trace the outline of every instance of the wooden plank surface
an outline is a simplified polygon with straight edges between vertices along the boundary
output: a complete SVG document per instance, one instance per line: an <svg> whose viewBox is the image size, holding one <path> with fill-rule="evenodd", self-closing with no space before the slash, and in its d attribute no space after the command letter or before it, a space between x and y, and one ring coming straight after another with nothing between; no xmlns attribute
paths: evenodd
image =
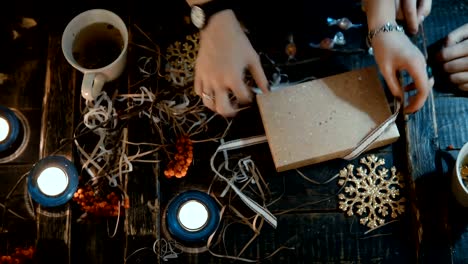
<svg viewBox="0 0 468 264"><path fill-rule="evenodd" d="M453 115L466 112L466 97L443 94L433 94L434 101L430 100L422 110L406 119L407 136L409 147L410 174L413 180L404 190L404 194L410 201L407 212L395 222L367 234L367 228L359 224L356 216L349 217L339 210L337 193L340 187L335 180L325 184L318 184L307 181L296 171L277 173L266 144L231 152L233 160L250 155L265 178L272 193L270 199L282 198L268 208L277 215L279 223L276 230L265 224L259 236L241 256L259 260L272 253L281 246L291 248L282 250L264 262L277 263L386 263L390 262L415 263L416 255L423 261L462 262L466 260L466 222L458 217L460 210L453 203L448 190L448 183L445 172L449 170L455 151L443 151L447 144L457 145L466 140L466 135L458 129L464 125L462 116L454 119ZM157 239L164 237L159 234L161 226L161 210L173 196L187 189L209 186L214 176L209 166L209 158L220 142L195 143L195 162L188 176L182 181L161 179L158 166L138 164L128 178L128 191L131 196L131 207L126 213L126 224L120 226L117 237L109 238L108 227L113 228L105 221L70 225L74 217L67 208L58 212L41 210L38 223L39 256L49 256L55 249L63 247L54 260L70 262L70 255L75 263L121 263L139 248L150 248ZM76 119L75 114L69 111L80 97L69 93L78 78L63 59L59 45L60 27L56 24L49 43L50 68L53 74L49 75L50 93L54 94L46 104L44 123L44 143L41 150L41 157L56 152L71 156L72 151L71 145L61 148L60 139L70 138ZM154 11L145 5L134 4L131 13L139 18L138 24L157 43L163 47L193 32L193 27L183 21L183 15L175 16L162 8ZM300 73L293 67L287 69L299 76L310 74L319 75L330 75L373 63L371 57L362 53L320 57L324 61L302 68ZM234 118L226 140L240 138L264 133L258 110L254 107ZM233 224L226 234L226 244L213 247L214 252L236 255L241 252L243 246L252 236L252 232L244 226ZM350 162L340 160L331 161L301 168L300 172L312 180L323 182L329 179ZM390 146L369 151L386 159L386 167L395 166L404 173L408 174L401 144L406 142L399 141ZM171 263L226 263L226 259L214 257L206 252L202 254L181 254ZM135 123L129 124L129 139L134 141L143 140L155 140L145 127L135 119ZM163 262L149 249L129 259L128 264L146 260ZM89 1L79 6L106 6ZM159 203L159 214L148 206L148 202L155 207ZM20 166L14 171L19 173L28 169ZM219 184L216 193L222 191L225 185ZM66 125L59 127L54 125L53 121ZM415 238L421 230L421 241ZM358 159L350 163L359 165ZM463 2L457 10L463 10ZM284 211L293 208L297 209L284 213ZM423 229L419 230L418 224L422 224ZM443 157L448 163L440 162ZM62 87L68 87L65 94ZM412 208L416 203L420 208Z"/></svg>
<svg viewBox="0 0 468 264"><path fill-rule="evenodd" d="M51 35L49 39L49 43L44 98L41 135L40 158L44 158L50 155L60 155L72 161L74 160L73 147L71 140L74 136L75 118L76 111L75 108L77 98L75 95L75 79L74 72L61 55L61 36ZM60 253L54 259L55 263L71 263L71 236L72 214L69 203L57 208L48 208L38 205L37 211L37 240L36 244L37 250L37 261L40 263L46 263L50 262L50 256L56 253Z"/></svg>
<svg viewBox="0 0 468 264"><path fill-rule="evenodd" d="M13 145L13 150L5 152L0 154L0 202L2 210L0 248L0 256L11 256L18 249L34 248L36 241L37 227L33 205L28 199L26 183L26 177L33 164L40 158L40 140L43 97L46 67L48 43L48 34L43 34L46 30L45 25L37 23L37 13L28 8L14 8L14 3L6 3L1 12L0 25L0 76L0 104L13 110L20 122L19 141ZM26 16L28 21L35 25L29 28L25 28L20 24ZM13 29L17 33L16 38L12 38Z"/></svg>
<svg viewBox="0 0 468 264"><path fill-rule="evenodd" d="M344 263L375 262L385 262L396 261L404 263L414 263L415 257L414 243L411 236L411 211L382 229L368 234L370 238L365 238L367 229L359 224L356 217L348 217L338 209L338 199L336 194L339 189L336 180L324 185L309 183L295 171L276 173L267 144L230 152L234 164L236 159L250 155L265 178L272 193L271 199L282 197L269 207L273 213L278 214L279 224L276 231L265 224L260 235L241 256L253 259L261 259L272 253L282 245L295 248L288 250L282 250L264 262L306 263L340 262ZM186 190L196 188L206 188L214 178L209 165L209 158L220 142L195 143L194 164L184 181L161 179L161 208L164 208L172 197ZM372 62L368 55L360 53L355 56L336 56L315 64L310 63L308 71L301 67L301 76L322 74L323 75L343 72ZM178 27L172 34L165 35L161 29L170 28L171 22L179 26L177 17L167 18L158 29L153 24L164 16L154 15L154 20L140 15L138 25L151 37L153 41L163 47L177 40L183 42L187 33L191 31L190 25ZM230 140L264 133L258 109L254 107L234 117L230 131L224 140ZM252 231L241 225L234 225L225 237L226 245L216 245L212 250L218 253L233 255L239 254L247 241L252 238ZM326 181L349 163L342 160L331 161L302 168L301 172L308 177L319 182ZM227 263L228 259L215 257L207 252L200 254L181 253L173 263ZM405 174L407 169L400 162L405 157L393 153L397 144L384 148L380 148L370 152L385 158L387 167L394 165ZM214 192L221 192L225 186L221 182ZM291 208L297 208L289 213L279 213ZM226 223L235 218L231 215L226 218ZM252 213L240 204L239 208L246 210L247 214ZM150 10L143 10L142 14L148 14ZM358 165L358 159L352 162ZM188 29L184 35L183 28ZM329 67L324 65L335 65Z"/></svg>
<svg viewBox="0 0 468 264"><path fill-rule="evenodd" d="M124 230L125 234L124 251L124 262L133 263L141 262L144 263L158 263L162 260L152 252L152 248L155 242L160 240L161 211L160 204L160 187L159 180L161 169L158 161L159 154L155 152L142 159L156 161L149 163L133 163L134 168L132 172L128 173L125 178L125 190L129 197L130 208L126 210L125 215ZM137 143L161 144L159 137L155 132L152 122L145 118L138 118L128 122L128 142ZM138 47L130 45L129 50L128 66L127 70L128 74L128 84L127 89L129 94L136 94L141 93L140 87L148 83L142 82L138 85L132 85L142 80L141 74L137 69L138 61L140 57L144 55ZM137 43L144 38L132 22L139 20L130 16L128 25L130 34L129 35L131 43ZM152 150L143 146L126 145L129 155L137 153Z"/></svg>
<svg viewBox="0 0 468 264"><path fill-rule="evenodd" d="M431 14L424 22L426 39L421 39L419 43L425 41L429 51L429 62L434 71L436 81L432 94L422 110L408 117L407 123L408 149L411 175L414 181L416 203L421 226L419 231L421 242L418 253L419 257L419 263L464 263L468 257L464 250L466 242L466 217L462 217L466 210L460 207L453 198L451 192L451 173L456 155L463 142L467 142L467 114L466 109L468 100L465 95L459 93L454 86L445 81L446 77L440 70L440 64L436 61L431 60L440 49L444 37L455 28L467 22L464 9L467 5L467 1L434 0Z"/></svg>
<svg viewBox="0 0 468 264"><path fill-rule="evenodd" d="M41 158L51 155L61 155L74 162L81 174L79 161L75 160L76 156L76 149L74 145L75 129L81 118L80 114L82 99L80 95L80 91L82 74L76 70L67 62L62 53L61 40L63 30L71 18L76 14L89 8L89 3L84 2L77 6L72 6L71 11L56 17L55 21L49 17L44 17L44 21L48 21L49 44L43 108L41 139ZM106 222L84 223L76 221L82 212L76 208L75 203L72 201L64 205L56 208L46 208L39 206L37 217L37 259L38 263L83 263L111 263L122 259L123 251L122 244L110 239L107 230L110 225ZM117 253L112 251L120 247Z"/></svg>
<svg viewBox="0 0 468 264"><path fill-rule="evenodd" d="M394 222L376 231L366 234L367 228L359 224L356 216L349 217L339 210L337 193L340 188L336 180L326 184L309 183L294 170L280 173L276 172L266 143L244 149L230 152L234 165L237 158L250 156L266 180L272 194L269 201L281 198L268 207L278 217L279 223L276 230L265 224L256 240L243 252L242 257L253 259L263 259L281 246L294 247L294 249L282 250L264 262L307 263L340 262L364 262L373 260L382 262L396 260L405 263L413 263L415 258L410 226L412 225L410 211ZM196 186L206 186L211 180L208 156L217 144L205 143L195 147L195 164L187 179L180 183L173 181L162 181L163 207L167 198ZM218 245L212 248L214 252L233 255L241 253L242 248L252 237L252 231L239 223L228 230L225 236L226 245ZM318 182L323 182L331 178L349 163L340 159L304 167L299 170L309 178ZM254 128L245 125L260 122L260 116L256 109L243 113L234 120L232 131L226 139L232 139L261 132L262 128ZM176 263L224 263L227 259L217 258L206 252L202 254L181 254ZM393 146L369 152L385 158L387 166L395 165L404 171L404 167L399 167L399 161L394 161ZM221 192L225 186L220 182L213 192ZM236 217L227 213L225 224L229 223ZM241 204L235 203L249 215L252 213ZM350 162L359 166L359 160ZM382 245L371 248L371 245Z"/></svg>

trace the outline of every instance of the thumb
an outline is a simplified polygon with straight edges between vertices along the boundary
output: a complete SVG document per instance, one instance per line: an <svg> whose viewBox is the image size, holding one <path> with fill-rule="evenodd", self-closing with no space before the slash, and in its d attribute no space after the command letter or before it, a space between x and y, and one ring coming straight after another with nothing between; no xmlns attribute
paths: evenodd
<svg viewBox="0 0 468 264"><path fill-rule="evenodd" d="M260 89L263 93L267 93L269 92L269 88L268 81L265 74L260 62L258 55L255 56L253 60L249 63L248 68L248 69L251 73L256 83Z"/></svg>
<svg viewBox="0 0 468 264"><path fill-rule="evenodd" d="M468 38L468 23L454 30L447 35L446 42L446 46L451 46L457 44L457 43L462 41L467 38Z"/></svg>

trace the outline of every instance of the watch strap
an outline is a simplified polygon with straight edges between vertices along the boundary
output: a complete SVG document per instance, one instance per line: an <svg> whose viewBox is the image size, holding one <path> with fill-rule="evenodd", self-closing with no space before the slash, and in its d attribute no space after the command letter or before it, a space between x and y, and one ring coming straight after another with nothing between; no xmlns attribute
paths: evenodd
<svg viewBox="0 0 468 264"><path fill-rule="evenodd" d="M232 9L232 5L228 1L224 0L212 0L203 4L195 5L199 7L204 11L205 15L205 27L208 23L210 18L215 14L221 11L228 9Z"/></svg>
<svg viewBox="0 0 468 264"><path fill-rule="evenodd" d="M207 18L211 17L213 15L218 12L226 9L230 9L232 7L229 5L229 1L221 0L212 0L210 1L197 6L200 6L205 12L205 14Z"/></svg>

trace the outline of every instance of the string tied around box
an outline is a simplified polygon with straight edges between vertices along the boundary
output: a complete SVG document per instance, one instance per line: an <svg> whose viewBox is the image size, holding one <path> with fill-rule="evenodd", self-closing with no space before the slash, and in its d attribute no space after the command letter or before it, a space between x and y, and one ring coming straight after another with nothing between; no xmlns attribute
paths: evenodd
<svg viewBox="0 0 468 264"><path fill-rule="evenodd" d="M359 142L356 146L350 153L343 157L343 159L348 160L353 160L367 150L386 130L389 127L395 122L398 115L400 111L401 106L401 102L395 99L394 102L395 108L394 113L378 126L375 128L367 135L361 140Z"/></svg>

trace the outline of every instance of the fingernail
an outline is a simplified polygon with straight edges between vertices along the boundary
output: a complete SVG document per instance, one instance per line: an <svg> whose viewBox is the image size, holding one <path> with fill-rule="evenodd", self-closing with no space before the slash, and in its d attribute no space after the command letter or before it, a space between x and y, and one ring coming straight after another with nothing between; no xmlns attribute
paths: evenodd
<svg viewBox="0 0 468 264"><path fill-rule="evenodd" d="M426 16L422 15L420 17L420 23L422 23L424 21L425 17Z"/></svg>

